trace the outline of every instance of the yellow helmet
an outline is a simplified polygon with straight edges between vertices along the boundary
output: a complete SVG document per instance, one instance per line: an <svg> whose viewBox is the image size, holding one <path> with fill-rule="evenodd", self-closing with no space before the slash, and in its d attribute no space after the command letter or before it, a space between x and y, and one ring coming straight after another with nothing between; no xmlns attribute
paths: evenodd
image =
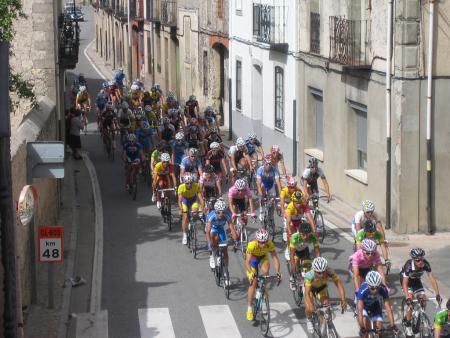
<svg viewBox="0 0 450 338"><path fill-rule="evenodd" d="M303 195L301 191L298 190L294 192L291 196L291 201L296 202L301 202L303 199Z"/></svg>

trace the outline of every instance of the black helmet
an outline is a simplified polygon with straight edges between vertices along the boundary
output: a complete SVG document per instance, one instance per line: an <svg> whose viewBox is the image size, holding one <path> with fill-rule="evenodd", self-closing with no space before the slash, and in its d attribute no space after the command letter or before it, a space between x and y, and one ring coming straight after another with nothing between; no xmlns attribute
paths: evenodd
<svg viewBox="0 0 450 338"><path fill-rule="evenodd" d="M202 170L206 173L214 173L214 167L212 165L208 164L204 166L204 170Z"/></svg>
<svg viewBox="0 0 450 338"><path fill-rule="evenodd" d="M372 220L368 220L370 219L366 220L365 219L364 226L364 230L365 232L369 232L371 233L375 232L376 227L375 226L375 225Z"/></svg>
<svg viewBox="0 0 450 338"><path fill-rule="evenodd" d="M299 227L299 232L304 234L309 233L312 231L312 228L310 224L306 222L302 222Z"/></svg>
<svg viewBox="0 0 450 338"><path fill-rule="evenodd" d="M309 168L317 168L318 164L318 160L316 158L312 157L309 161Z"/></svg>
<svg viewBox="0 0 450 338"><path fill-rule="evenodd" d="M446 304L447 311L448 310L450 310L450 300L449 298Z"/></svg>
<svg viewBox="0 0 450 338"><path fill-rule="evenodd" d="M425 251L423 249L419 248L415 248L411 250L410 253L411 258L415 259L417 258L421 258L425 256Z"/></svg>

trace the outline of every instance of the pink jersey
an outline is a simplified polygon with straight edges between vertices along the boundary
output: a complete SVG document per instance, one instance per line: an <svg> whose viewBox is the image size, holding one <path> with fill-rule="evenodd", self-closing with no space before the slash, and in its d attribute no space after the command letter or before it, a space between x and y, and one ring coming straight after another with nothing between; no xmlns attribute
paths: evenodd
<svg viewBox="0 0 450 338"><path fill-rule="evenodd" d="M231 199L241 199L245 197L251 198L252 196L251 190L247 187L244 189L243 194L240 194L234 185L229 189L228 194L228 198Z"/></svg>
<svg viewBox="0 0 450 338"><path fill-rule="evenodd" d="M381 262L380 255L378 251L376 251L370 256L366 259L363 252L362 248L360 248L351 256L352 264L352 266L356 266L360 268L366 269L371 267L375 265L381 264Z"/></svg>

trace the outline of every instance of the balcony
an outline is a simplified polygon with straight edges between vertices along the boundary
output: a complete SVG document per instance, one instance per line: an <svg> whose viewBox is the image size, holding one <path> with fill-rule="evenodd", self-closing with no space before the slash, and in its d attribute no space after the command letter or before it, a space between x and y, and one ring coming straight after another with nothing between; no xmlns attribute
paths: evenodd
<svg viewBox="0 0 450 338"><path fill-rule="evenodd" d="M128 19L128 9L122 5L117 4L114 9L114 16L119 20L123 22L127 21Z"/></svg>
<svg viewBox="0 0 450 338"><path fill-rule="evenodd" d="M150 3L148 17L147 19L152 22L159 23L161 19L160 13L161 5L161 1L159 0L150 0L149 3Z"/></svg>
<svg viewBox="0 0 450 338"><path fill-rule="evenodd" d="M366 69L371 67L369 56L369 45L368 34L369 20L349 20L342 17L332 16L330 19L330 60L341 64L349 68L361 68Z"/></svg>
<svg viewBox="0 0 450 338"><path fill-rule="evenodd" d="M270 44L271 49L283 52L288 52L288 46L286 30L287 22L287 16L288 6L273 6L253 3L253 34L257 41Z"/></svg>
<svg viewBox="0 0 450 338"><path fill-rule="evenodd" d="M168 26L175 27L177 24L177 2L175 1L170 1L162 0L161 3L161 12L160 10L161 18L161 24Z"/></svg>

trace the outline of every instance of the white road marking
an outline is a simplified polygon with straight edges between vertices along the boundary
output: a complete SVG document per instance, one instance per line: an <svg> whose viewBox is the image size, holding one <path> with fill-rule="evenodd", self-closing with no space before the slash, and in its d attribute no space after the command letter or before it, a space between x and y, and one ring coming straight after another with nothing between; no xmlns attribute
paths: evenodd
<svg viewBox="0 0 450 338"><path fill-rule="evenodd" d="M329 220L324 217L324 220L325 226L329 228L334 230L339 233L339 235L343 237L349 241L349 242L354 243L354 237L349 233L345 231L341 228L336 225Z"/></svg>
<svg viewBox="0 0 450 338"><path fill-rule="evenodd" d="M234 319L230 309L228 305L213 305L209 306L199 306L199 309L202 319L205 330L208 337L221 338L240 338L241 336Z"/></svg>
<svg viewBox="0 0 450 338"><path fill-rule="evenodd" d="M358 326L354 318L353 311L345 311L344 314L341 314L340 310L335 310L335 318L333 319L333 323L339 336L339 337L348 338L359 337L359 331Z"/></svg>
<svg viewBox="0 0 450 338"><path fill-rule="evenodd" d="M95 64L92 60L87 53L87 51L90 47L95 41L95 39L94 39L87 45L83 52L86 58L94 69L102 79L106 81L107 79L100 70L99 70Z"/></svg>
<svg viewBox="0 0 450 338"><path fill-rule="evenodd" d="M83 313L77 315L76 328L76 338L109 338L108 329L108 310L103 310L96 313Z"/></svg>
<svg viewBox="0 0 450 338"><path fill-rule="evenodd" d="M139 320L140 328L140 337L143 338L157 337L164 338L175 338L173 327L168 308L147 308L145 309L138 309Z"/></svg>
<svg viewBox="0 0 450 338"><path fill-rule="evenodd" d="M288 303L284 302L271 302L270 305L271 310L270 312L271 316L270 321L270 332L274 338L277 337L307 337L307 334L301 325L298 319Z"/></svg>

